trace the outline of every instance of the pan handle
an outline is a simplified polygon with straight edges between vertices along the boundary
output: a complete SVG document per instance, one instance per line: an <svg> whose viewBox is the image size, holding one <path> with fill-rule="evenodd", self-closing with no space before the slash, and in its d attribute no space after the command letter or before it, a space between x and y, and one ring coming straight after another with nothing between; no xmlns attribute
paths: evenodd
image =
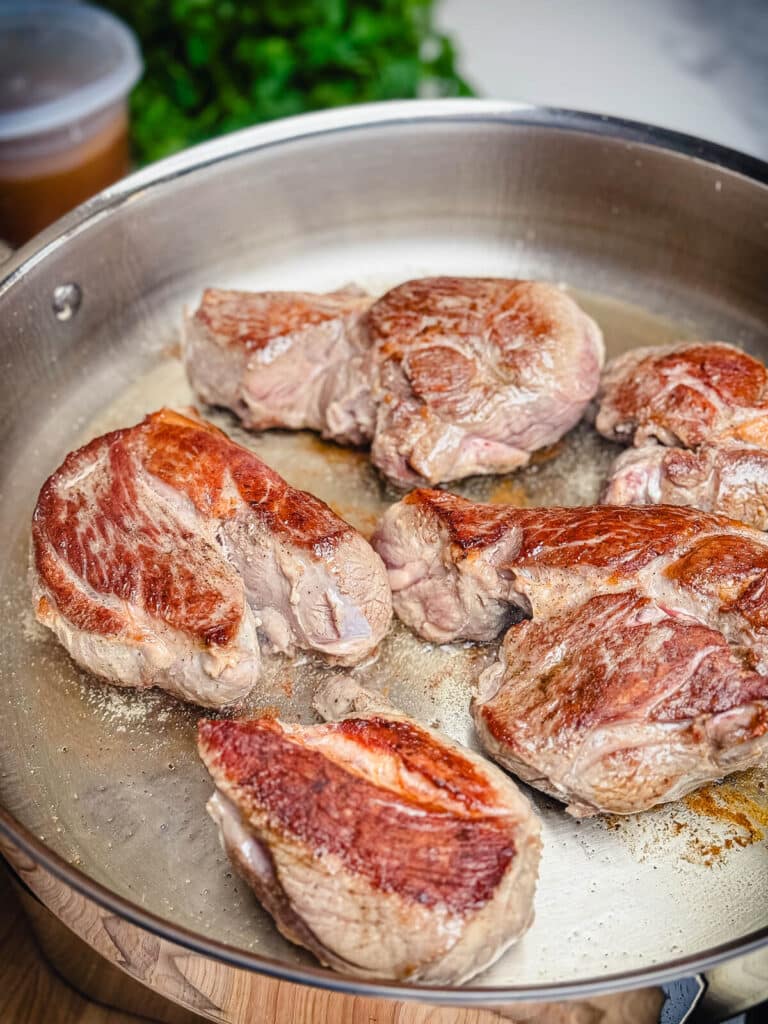
<svg viewBox="0 0 768 1024"><path fill-rule="evenodd" d="M768 999L768 945L747 955L728 961L694 977L667 987L667 1000L662 1013L660 1024L722 1024L756 1008ZM756 1022L767 1018L759 1015L754 1018ZM751 1021L751 1015L745 1019Z"/></svg>

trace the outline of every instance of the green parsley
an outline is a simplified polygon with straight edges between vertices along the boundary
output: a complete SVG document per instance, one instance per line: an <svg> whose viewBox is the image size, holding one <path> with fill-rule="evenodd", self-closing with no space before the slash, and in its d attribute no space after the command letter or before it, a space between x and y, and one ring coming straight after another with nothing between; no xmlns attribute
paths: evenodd
<svg viewBox="0 0 768 1024"><path fill-rule="evenodd" d="M171 0L101 0L137 32L145 61L145 74L131 95L132 139L136 159L143 164L214 136L259 122L313 110L354 103L399 98L472 95L472 89L457 71L455 50L449 38L434 29L432 0Z"/></svg>

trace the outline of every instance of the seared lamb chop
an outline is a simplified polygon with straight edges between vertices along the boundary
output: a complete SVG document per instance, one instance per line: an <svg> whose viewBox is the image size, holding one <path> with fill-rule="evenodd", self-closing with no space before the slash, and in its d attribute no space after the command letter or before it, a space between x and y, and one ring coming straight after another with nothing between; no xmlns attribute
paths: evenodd
<svg viewBox="0 0 768 1024"><path fill-rule="evenodd" d="M287 938L311 950L324 964L351 975L446 984L463 982L492 962L530 926L540 851L539 824L528 802L506 776L476 755L376 700L349 680L332 680L319 696L318 707L336 721L314 726L290 725L273 719L204 721L199 726L199 751L217 787L208 805L226 851Z"/></svg>
<svg viewBox="0 0 768 1024"><path fill-rule="evenodd" d="M407 282L387 293L372 306L368 316L378 371L375 393L379 409L371 454L374 462L387 477L402 485L458 479L474 474L507 472L527 463L533 451L554 443L580 420L598 385L604 350L600 329L561 289L541 282L498 279L438 277Z"/></svg>
<svg viewBox="0 0 768 1024"><path fill-rule="evenodd" d="M292 488L253 453L229 440L220 430L194 416L161 409L136 426L102 436L69 455L43 487L34 513L32 532L32 584L38 619L51 628L78 663L115 684L140 687L158 685L190 701L209 706L222 706L246 695L259 675L259 633L272 649L290 653L296 648L315 650L342 664L355 664L374 649L390 625L391 603L384 568L366 541L317 498Z"/></svg>
<svg viewBox="0 0 768 1024"><path fill-rule="evenodd" d="M382 473L397 484L456 479L473 474L509 471L527 462L531 452L556 441L578 421L597 388L603 356L602 336L596 324L560 289L543 283L499 279L429 278L405 283L375 301L351 289L320 296L303 293L249 293L208 290L186 329L185 360L192 385L203 400L232 408L249 428L308 427L346 444L372 441L372 459Z"/></svg>
<svg viewBox="0 0 768 1024"><path fill-rule="evenodd" d="M366 359L369 342L361 326L361 318L373 300L358 289L350 287L328 294L277 292L254 293L207 289L196 312L185 322L184 355L189 380L202 401L231 408L248 428L259 430L274 427L314 430L343 443L358 444L371 440L374 416Z"/></svg>
<svg viewBox="0 0 768 1024"><path fill-rule="evenodd" d="M610 504L638 504L648 502L692 505L703 510L727 514L764 529L768 523L768 371L759 361L724 343L695 342L660 348L641 348L622 355L606 367L598 396L597 429L608 438L634 444L637 448L617 458L602 499Z"/></svg>
<svg viewBox="0 0 768 1024"><path fill-rule="evenodd" d="M533 785L571 803L574 814L606 810L625 814L676 798L705 781L764 760L768 750L768 540L762 533L720 516L670 506L519 509L511 506L482 506L440 491L420 490L388 509L372 541L388 566L396 613L427 640L491 639L517 618L533 617L508 629L501 662L487 671L473 709L479 733L490 753Z"/></svg>
<svg viewBox="0 0 768 1024"><path fill-rule="evenodd" d="M632 590L616 594L601 594L562 614L522 623L507 632L499 661L484 673L472 711L479 737L490 754L523 780L566 803L570 813L581 817L599 812L630 814L679 798L699 786L737 770L748 768L768 757L768 679L751 669L719 632L680 612L670 612Z"/></svg>

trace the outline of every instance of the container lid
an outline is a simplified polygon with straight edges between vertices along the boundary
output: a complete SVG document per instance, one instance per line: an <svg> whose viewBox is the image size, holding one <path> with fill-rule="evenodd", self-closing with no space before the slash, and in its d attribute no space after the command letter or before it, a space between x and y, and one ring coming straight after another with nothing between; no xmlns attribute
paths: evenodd
<svg viewBox="0 0 768 1024"><path fill-rule="evenodd" d="M123 23L109 13L84 3L40 0L0 0L0 141L23 138L58 129L98 112L126 96L141 75L142 62L135 36Z"/></svg>

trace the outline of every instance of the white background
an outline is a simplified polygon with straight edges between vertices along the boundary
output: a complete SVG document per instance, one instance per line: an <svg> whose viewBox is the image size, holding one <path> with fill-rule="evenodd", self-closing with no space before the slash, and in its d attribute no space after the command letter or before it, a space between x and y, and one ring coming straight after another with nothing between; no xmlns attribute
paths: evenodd
<svg viewBox="0 0 768 1024"><path fill-rule="evenodd" d="M438 21L457 41L462 69L481 96L521 100L623 116L688 132L768 159L768 0L443 0L438 9Z"/></svg>

